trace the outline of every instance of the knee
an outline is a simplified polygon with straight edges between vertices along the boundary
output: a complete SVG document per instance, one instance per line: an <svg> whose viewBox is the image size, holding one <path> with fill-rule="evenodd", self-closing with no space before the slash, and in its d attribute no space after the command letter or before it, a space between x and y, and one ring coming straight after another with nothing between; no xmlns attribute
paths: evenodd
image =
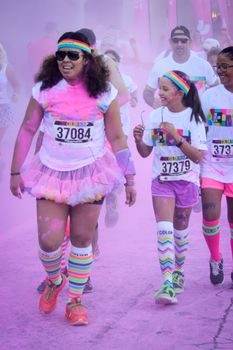
<svg viewBox="0 0 233 350"><path fill-rule="evenodd" d="M180 230L184 230L188 227L189 219L189 215L188 215L185 213L179 213L181 214L176 214L174 218L174 225L175 229Z"/></svg>
<svg viewBox="0 0 233 350"><path fill-rule="evenodd" d="M56 250L60 247L61 243L56 237L50 237L52 236L46 233L44 233L39 235L39 245L42 250L48 252L52 252Z"/></svg>

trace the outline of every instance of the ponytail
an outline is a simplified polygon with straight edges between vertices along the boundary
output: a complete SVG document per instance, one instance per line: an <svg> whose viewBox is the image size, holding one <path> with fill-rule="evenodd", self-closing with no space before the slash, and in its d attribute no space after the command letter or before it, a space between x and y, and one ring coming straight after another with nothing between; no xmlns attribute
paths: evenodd
<svg viewBox="0 0 233 350"><path fill-rule="evenodd" d="M194 116L194 118L197 124L201 121L205 122L206 120L204 113L202 109L200 100L197 89L194 83L190 81L188 81L189 85L190 85L190 89L188 93L188 94L183 96L182 102L186 107L190 107L192 110L191 116L190 120L192 120Z"/></svg>

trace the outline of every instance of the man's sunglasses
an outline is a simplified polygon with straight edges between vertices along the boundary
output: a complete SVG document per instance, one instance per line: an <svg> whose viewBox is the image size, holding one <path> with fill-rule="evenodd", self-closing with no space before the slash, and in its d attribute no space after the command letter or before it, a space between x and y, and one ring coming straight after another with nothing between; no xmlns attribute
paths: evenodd
<svg viewBox="0 0 233 350"><path fill-rule="evenodd" d="M56 51L55 55L58 62L59 61L63 61L67 55L69 59L73 61L75 61L79 60L79 58L83 56L78 52L72 51Z"/></svg>
<svg viewBox="0 0 233 350"><path fill-rule="evenodd" d="M174 44L178 44L180 41L182 44L186 44L187 43L189 39L185 38L173 38L171 39Z"/></svg>
<svg viewBox="0 0 233 350"><path fill-rule="evenodd" d="M228 71L227 70L228 68L232 68L233 66L233 65L230 65L226 63L221 63L223 64L217 64L213 66L216 70Z"/></svg>

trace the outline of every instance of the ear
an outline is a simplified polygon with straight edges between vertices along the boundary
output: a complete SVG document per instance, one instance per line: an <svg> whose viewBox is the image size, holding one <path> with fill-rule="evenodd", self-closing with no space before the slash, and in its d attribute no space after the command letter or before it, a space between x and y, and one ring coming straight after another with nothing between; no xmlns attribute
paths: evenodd
<svg viewBox="0 0 233 350"><path fill-rule="evenodd" d="M87 65L89 61L87 58L85 58L83 59L84 65Z"/></svg>

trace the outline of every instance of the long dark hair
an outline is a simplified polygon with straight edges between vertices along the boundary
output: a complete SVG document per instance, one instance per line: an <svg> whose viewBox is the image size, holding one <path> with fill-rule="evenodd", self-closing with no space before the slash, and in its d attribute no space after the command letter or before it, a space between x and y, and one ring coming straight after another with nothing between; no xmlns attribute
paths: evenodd
<svg viewBox="0 0 233 350"><path fill-rule="evenodd" d="M89 53L83 51L83 55L87 62L83 69L82 73L81 78L88 92L90 97L96 97L104 92L108 91L109 87L108 83L109 79L109 71L104 62L101 56L95 56ZM41 90L52 87L58 83L63 77L59 70L57 62L55 55L52 55L45 58L39 71L35 78L35 82L42 82ZM74 32L66 32L59 38L58 43L65 39L72 39L80 41L89 44L87 38L82 33Z"/></svg>
<svg viewBox="0 0 233 350"><path fill-rule="evenodd" d="M200 100L197 89L195 85L184 72L183 72L175 70L173 71L178 75L188 84L190 88L188 94L184 94L183 99L182 97L182 102L185 107L190 107L192 110L191 116L190 120L195 119L196 123L198 123L201 121L205 122L206 118L202 109ZM179 90L181 90L178 86L174 84Z"/></svg>

